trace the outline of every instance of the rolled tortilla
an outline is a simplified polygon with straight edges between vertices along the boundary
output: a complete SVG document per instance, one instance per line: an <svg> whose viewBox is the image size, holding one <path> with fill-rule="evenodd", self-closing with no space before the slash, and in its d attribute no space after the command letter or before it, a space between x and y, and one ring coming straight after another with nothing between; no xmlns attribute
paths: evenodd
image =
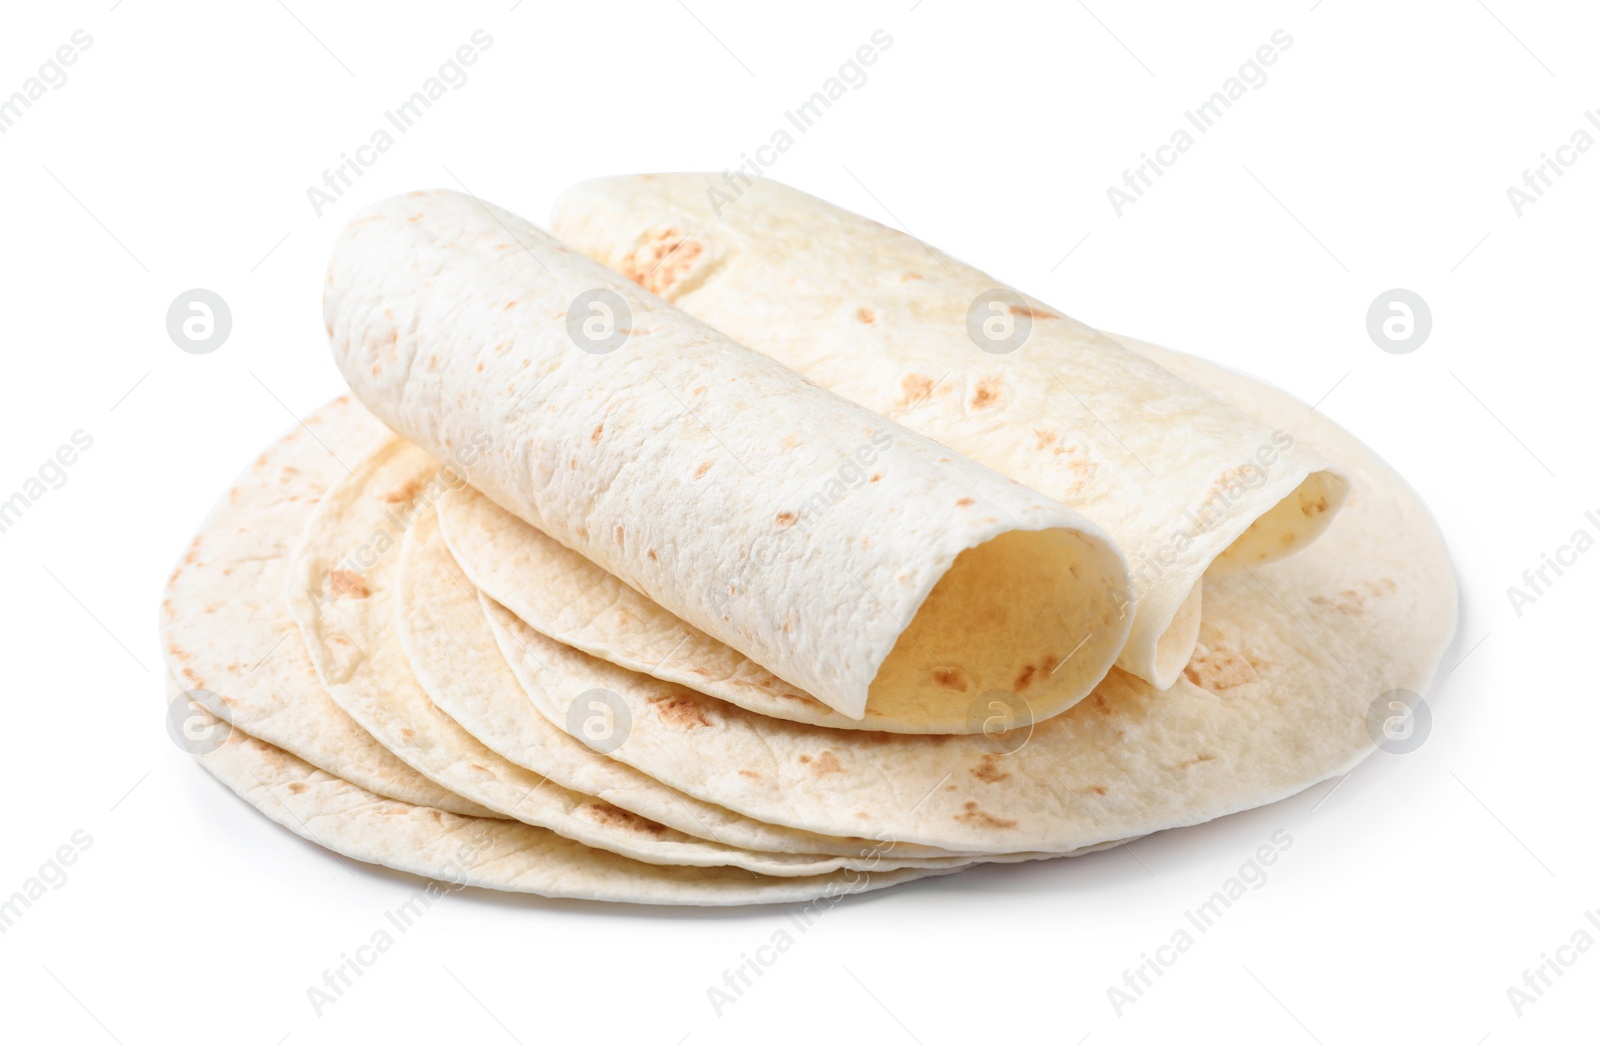
<svg viewBox="0 0 1600 1045"><path fill-rule="evenodd" d="M1106 528L1128 557L1136 620L1118 666L1164 689L1175 681L1192 654L1201 625L1201 578L1271 561L1305 546L1325 529L1347 495L1347 479L1284 431L1276 431L1076 321L915 239L768 179L732 187L722 175L668 174L600 179L571 188L557 205L552 224L558 236L704 321L824 386L1066 504Z"/></svg>
<svg viewBox="0 0 1600 1045"><path fill-rule="evenodd" d="M1106 533L1063 505L809 382L769 358L747 350L512 215L463 194L440 191L390 198L356 216L339 238L327 277L325 315L336 360L358 398L389 425L457 469L495 502L677 615L854 720L873 706L893 716L939 722L944 732L981 731L993 694L1027 688L1019 717L1046 719L1082 699L1109 670L1128 634L1125 561Z"/></svg>

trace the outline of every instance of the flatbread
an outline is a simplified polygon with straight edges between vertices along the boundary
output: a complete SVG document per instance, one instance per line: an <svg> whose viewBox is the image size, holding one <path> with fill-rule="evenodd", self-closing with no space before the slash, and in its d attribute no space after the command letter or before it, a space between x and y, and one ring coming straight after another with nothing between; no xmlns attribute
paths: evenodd
<svg viewBox="0 0 1600 1045"><path fill-rule="evenodd" d="M489 816L490 812L423 777L385 749L332 701L320 684L283 597L288 561L301 526L322 494L345 470L327 446L336 446L349 455L394 438L380 422L345 397L313 413L258 458L213 509L170 576L161 608L162 645L169 669L181 679L190 699L228 722L324 770L386 797L470 815ZM187 719L186 706L176 713Z"/></svg>
<svg viewBox="0 0 1600 1045"><path fill-rule="evenodd" d="M336 854L428 878L443 885L429 888L432 898L465 886L551 897L646 904L715 906L802 902L823 899L835 902L849 894L881 889L926 876L952 873L954 868L846 871L815 877L770 877L726 867L692 868L641 863L581 845L555 833L512 820L466 816L393 799L370 792L234 728L220 747L194 756L207 771L274 822ZM168 675L168 700L176 699L182 686Z"/></svg>
<svg viewBox="0 0 1600 1045"><path fill-rule="evenodd" d="M1350 434L1276 388L1176 353L1130 342L1131 346L1273 426L1292 427L1350 476L1356 491L1323 538L1294 557L1206 581L1205 616L1199 645L1178 682L1165 691L1115 670L1088 700L1059 716L1037 723L1026 737L908 736L825 729L772 719L602 662L546 661L540 685L524 685L538 710L565 729L575 698L597 689L613 692L632 722L626 739L609 754L670 786L753 817L821 833L839 833L870 823L882 836L956 851L1061 850L1191 824L1286 797L1354 766L1374 750L1368 712L1397 691L1424 694L1456 627L1457 588L1445 548L1429 512L1403 480ZM555 644L500 608L497 619L514 641L501 641L502 652L525 683ZM556 685L549 669L560 666L568 676Z"/></svg>
<svg viewBox="0 0 1600 1045"><path fill-rule="evenodd" d="M650 863L703 866L733 866L771 875L805 876L884 863L884 854L871 842L851 856L751 851L701 839L627 812L593 796L573 791L497 755L431 702L408 663L396 627L396 590L404 541L448 485L436 461L418 447L397 438L347 462L352 471L325 493L307 521L289 571L288 600L320 679L335 702L388 749L425 777L499 814L551 830L589 846Z"/></svg>
<svg viewBox="0 0 1600 1045"><path fill-rule="evenodd" d="M926 847L898 846L877 839L828 837L762 823L690 797L583 745L545 719L530 703L502 655L475 589L444 544L435 515L425 511L408 530L402 548L395 624L408 662L431 701L497 755L574 791L600 798L614 806L691 835L743 849L855 857L871 850L885 857L943 855ZM456 498L458 490L441 497L441 503Z"/></svg>
<svg viewBox="0 0 1600 1045"><path fill-rule="evenodd" d="M342 233L330 265L324 310L336 360L358 398L389 425L460 472L496 503L841 715L859 720L876 707L873 728L965 733L982 727L972 714L974 698L1030 677L1024 711L1043 719L1079 701L1110 668L1130 629L1123 556L1095 524L1048 498L817 386L691 318L506 212L457 192L397 196L366 209Z"/></svg>
<svg viewBox="0 0 1600 1045"><path fill-rule="evenodd" d="M1105 527L1128 557L1135 621L1117 665L1163 688L1176 680L1194 648L1200 620L1201 578L1278 559L1309 544L1324 530L1346 494L1345 478L1293 438L1225 404L1037 300L1004 287L992 277L896 231L763 177L733 192L722 174L668 174L604 178L569 189L556 206L552 224L556 235L698 318L832 390L1054 498Z"/></svg>

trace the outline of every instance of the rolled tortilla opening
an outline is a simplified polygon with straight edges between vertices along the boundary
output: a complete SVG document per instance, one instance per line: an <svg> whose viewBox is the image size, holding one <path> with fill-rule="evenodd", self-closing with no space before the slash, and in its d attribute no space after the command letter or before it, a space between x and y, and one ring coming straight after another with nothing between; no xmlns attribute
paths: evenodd
<svg viewBox="0 0 1600 1045"><path fill-rule="evenodd" d="M1330 470L1312 473L1292 492L1255 521L1213 560L1207 572L1220 575L1278 560L1296 552L1317 539L1327 528L1348 496L1349 483L1342 473Z"/></svg>
<svg viewBox="0 0 1600 1045"><path fill-rule="evenodd" d="M1038 531L1013 530L961 553L933 588L874 676L863 711L870 718L922 721L948 732L1001 732L1055 716L1105 676L1120 651L1120 638L1131 624L1115 593L1119 570L1102 547L1073 531L1058 528Z"/></svg>

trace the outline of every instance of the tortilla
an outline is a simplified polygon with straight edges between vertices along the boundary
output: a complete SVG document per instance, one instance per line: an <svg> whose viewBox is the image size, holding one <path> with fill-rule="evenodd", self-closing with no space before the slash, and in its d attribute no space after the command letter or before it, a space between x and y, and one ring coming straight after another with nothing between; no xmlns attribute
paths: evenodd
<svg viewBox="0 0 1600 1045"><path fill-rule="evenodd" d="M827 837L758 822L679 793L627 766L589 749L546 720L529 702L501 654L476 590L468 581L440 537L438 519L425 510L408 530L403 543L398 581L396 626L408 663L431 701L497 755L574 791L600 798L616 807L691 835L743 849L855 857L872 850L885 857L924 857L945 855L925 847L897 846L874 839ZM460 489L441 498L441 503L456 498Z"/></svg>
<svg viewBox="0 0 1600 1045"><path fill-rule="evenodd" d="M1130 629L1122 554L1097 526L1048 498L829 392L681 313L508 213L456 192L432 192L392 198L367 209L344 229L330 264L324 311L336 359L357 397L389 425L461 472L495 502L691 624L848 718L863 720L870 706L883 713L874 725L957 733L982 728L973 700L1029 676L1026 714L1046 718L1081 700L1111 667Z"/></svg>
<svg viewBox="0 0 1600 1045"><path fill-rule="evenodd" d="M1424 694L1456 627L1457 586L1442 540L1426 508L1400 477L1348 433L1281 391L1199 360L1130 341L1129 346L1273 426L1293 427L1352 478L1356 491L1322 539L1294 557L1207 580L1201 641L1178 682L1165 691L1116 670L1082 703L1018 736L907 736L827 729L772 719L596 660L532 662L557 645L500 608L495 612L510 636L500 646L536 706L553 723L565 729L575 697L607 689L627 711L632 727L611 756L691 795L770 822L833 835L869 823L884 837L965 852L1057 851L1199 822L1277 800L1352 768L1374 750L1368 711L1397 691ZM567 673L559 685L550 676L557 666ZM568 732L596 747L580 729Z"/></svg>
<svg viewBox="0 0 1600 1045"><path fill-rule="evenodd" d="M1107 529L1129 560L1135 621L1117 665L1162 688L1175 682L1194 648L1201 616L1201 578L1271 562L1307 546L1325 529L1347 494L1347 480L1294 438L1237 410L1058 311L908 236L765 178L740 186L735 200L723 175L673 174L606 178L571 188L556 205L552 225L559 237L695 316L816 382L1066 504Z"/></svg>
<svg viewBox="0 0 1600 1045"><path fill-rule="evenodd" d="M179 677L192 700L228 722L328 772L344 776L359 787L394 799L470 815L489 816L491 812L422 777L379 744L334 703L321 686L283 597L288 558L302 525L323 492L345 470L328 446L349 454L394 438L381 423L346 397L314 412L259 457L212 510L171 575L161 607L162 646L169 669Z"/></svg>
<svg viewBox="0 0 1600 1045"><path fill-rule="evenodd" d="M851 719L783 681L736 650L688 624L588 560L509 513L470 487L458 488L441 498L436 511L451 553L472 583L541 634L624 668L674 682L770 717L836 728L908 733L945 732L929 720L896 720L869 704L864 719ZM1023 724L1032 717L1026 701L1032 682L1046 671L1025 669L1001 691L979 694L964 678L951 678L953 687L974 699L978 725L991 724L990 699L999 704L1004 729Z"/></svg>
<svg viewBox="0 0 1600 1045"><path fill-rule="evenodd" d="M887 857L878 844L867 841L851 856L750 851L697 838L567 788L495 754L432 703L409 666L396 627L396 589L404 540L447 487L436 460L398 437L358 458L343 454L352 471L327 491L305 525L289 571L288 600L320 679L333 699L380 743L425 777L499 814L551 830L586 845L649 863L703 866L732 866L771 875L811 876L839 869L923 865L919 858ZM946 856L926 866L951 866Z"/></svg>
<svg viewBox="0 0 1600 1045"><path fill-rule="evenodd" d="M731 868L670 867L638 862L584 846L555 833L512 820L468 816L379 796L235 728L219 748L194 756L207 771L274 822L336 854L428 878L431 900L467 886L550 897L648 904L712 906L802 902L823 899L833 903L850 894L881 889L926 876L952 873L956 868L844 871L813 877L769 877ZM168 698L176 700L182 686L168 675Z"/></svg>

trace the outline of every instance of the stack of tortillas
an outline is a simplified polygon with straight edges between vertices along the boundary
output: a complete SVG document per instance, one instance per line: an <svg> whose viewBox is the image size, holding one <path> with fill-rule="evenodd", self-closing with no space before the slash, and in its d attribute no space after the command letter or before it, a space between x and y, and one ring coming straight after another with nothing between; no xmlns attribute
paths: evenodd
<svg viewBox="0 0 1600 1045"><path fill-rule="evenodd" d="M912 238L767 180L729 197L722 176L670 175L589 182L560 201L551 235L472 196L434 191L384 200L352 221L336 245L325 287L326 329L353 394L326 405L265 451L218 504L172 575L162 614L174 733L209 771L276 822L343 855L454 883L554 896L652 903L739 904L831 898L984 863L1073 855L1277 800L1351 768L1374 749L1373 712L1424 693L1455 627L1456 582L1430 514L1404 482L1352 436L1283 392L1190 356L1099 333Z"/></svg>

